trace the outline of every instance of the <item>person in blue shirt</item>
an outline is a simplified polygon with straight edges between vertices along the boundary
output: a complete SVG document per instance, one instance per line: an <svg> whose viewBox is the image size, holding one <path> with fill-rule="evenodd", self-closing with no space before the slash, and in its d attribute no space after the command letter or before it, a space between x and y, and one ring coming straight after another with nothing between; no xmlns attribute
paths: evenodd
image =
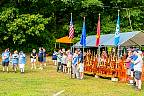
<svg viewBox="0 0 144 96"><path fill-rule="evenodd" d="M26 63L26 57L24 53L22 52L24 51L20 51L19 56L19 64L20 72L23 73L24 73L24 67Z"/></svg>
<svg viewBox="0 0 144 96"><path fill-rule="evenodd" d="M9 63L10 58L9 60L10 56L10 55L7 49L2 53L2 60L3 72L5 72L5 67L8 73L9 71L8 67Z"/></svg>
<svg viewBox="0 0 144 96"><path fill-rule="evenodd" d="M15 53L13 54L12 55L12 59L13 69L16 74L16 72L17 68L19 59L19 56L17 50L13 52Z"/></svg>
<svg viewBox="0 0 144 96"><path fill-rule="evenodd" d="M131 76L129 84L130 82L130 85L132 85L134 84L134 63L132 62L130 64ZM134 61L139 57L136 55L135 55L137 52L137 50L133 50L132 52L134 53L130 56L131 61Z"/></svg>
<svg viewBox="0 0 144 96"><path fill-rule="evenodd" d="M47 49L43 48L43 61L45 67L46 65L46 50Z"/></svg>
<svg viewBox="0 0 144 96"><path fill-rule="evenodd" d="M52 60L53 60L55 67L57 64L57 54L58 54L55 50L52 55Z"/></svg>
<svg viewBox="0 0 144 96"><path fill-rule="evenodd" d="M43 67L43 49L41 48L39 48L38 59L40 66L39 70L40 68L42 71Z"/></svg>
<svg viewBox="0 0 144 96"><path fill-rule="evenodd" d="M79 74L78 65L79 61L78 54L78 50L75 50L75 53L73 54L72 67L74 78L80 79L79 78Z"/></svg>

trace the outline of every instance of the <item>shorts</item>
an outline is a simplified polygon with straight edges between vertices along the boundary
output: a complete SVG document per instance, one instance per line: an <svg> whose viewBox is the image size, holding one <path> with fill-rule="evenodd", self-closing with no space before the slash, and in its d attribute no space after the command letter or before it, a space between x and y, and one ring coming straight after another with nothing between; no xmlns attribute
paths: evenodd
<svg viewBox="0 0 144 96"><path fill-rule="evenodd" d="M63 66L67 66L67 64L62 64Z"/></svg>
<svg viewBox="0 0 144 96"><path fill-rule="evenodd" d="M31 63L37 62L36 61L36 59L32 58L31 59Z"/></svg>
<svg viewBox="0 0 144 96"><path fill-rule="evenodd" d="M80 63L79 68L79 72L84 72L84 68L83 63Z"/></svg>
<svg viewBox="0 0 144 96"><path fill-rule="evenodd" d="M132 71L134 71L133 67L131 70Z"/></svg>
<svg viewBox="0 0 144 96"><path fill-rule="evenodd" d="M142 72L138 71L134 71L134 76L137 80L141 80L141 78Z"/></svg>
<svg viewBox="0 0 144 96"><path fill-rule="evenodd" d="M24 68L24 64L19 64L19 68Z"/></svg>
<svg viewBox="0 0 144 96"><path fill-rule="evenodd" d="M17 66L19 64L15 63L14 62L13 66Z"/></svg>
<svg viewBox="0 0 144 96"><path fill-rule="evenodd" d="M39 62L43 62L43 57L39 57L38 60Z"/></svg>
<svg viewBox="0 0 144 96"><path fill-rule="evenodd" d="M52 60L57 60L57 56L52 56Z"/></svg>
<svg viewBox="0 0 144 96"><path fill-rule="evenodd" d="M127 75L129 75L130 77L131 73L131 69L128 68L127 71Z"/></svg>
<svg viewBox="0 0 144 96"><path fill-rule="evenodd" d="M44 57L43 60L43 62L46 62L46 57Z"/></svg>
<svg viewBox="0 0 144 96"><path fill-rule="evenodd" d="M129 71L131 72L130 75L133 79L134 76L134 71Z"/></svg>
<svg viewBox="0 0 144 96"><path fill-rule="evenodd" d="M70 68L71 68L71 61L68 61L67 63L67 67Z"/></svg>
<svg viewBox="0 0 144 96"><path fill-rule="evenodd" d="M2 66L8 66L9 64L9 62L6 62L2 61Z"/></svg>

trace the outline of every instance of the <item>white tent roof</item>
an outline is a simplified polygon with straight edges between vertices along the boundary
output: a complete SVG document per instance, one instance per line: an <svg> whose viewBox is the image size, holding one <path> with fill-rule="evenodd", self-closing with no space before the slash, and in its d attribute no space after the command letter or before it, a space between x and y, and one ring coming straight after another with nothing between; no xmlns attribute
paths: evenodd
<svg viewBox="0 0 144 96"><path fill-rule="evenodd" d="M144 33L139 31L134 31L132 32L128 32L120 33L120 40L119 45L122 46L131 46L140 45L144 45ZM115 34L104 34L106 35L101 35L100 40L100 45L109 46L114 46L114 42ZM86 41L86 47L95 47L96 45L96 35L89 35L91 36L87 36ZM80 43L80 41L78 42L73 46L76 47L82 47L82 45Z"/></svg>

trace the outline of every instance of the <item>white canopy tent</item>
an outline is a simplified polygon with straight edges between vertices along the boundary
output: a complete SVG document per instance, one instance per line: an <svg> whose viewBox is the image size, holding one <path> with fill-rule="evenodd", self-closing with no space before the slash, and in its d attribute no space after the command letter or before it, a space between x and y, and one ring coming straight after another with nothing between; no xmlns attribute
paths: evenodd
<svg viewBox="0 0 144 96"><path fill-rule="evenodd" d="M138 45L139 46L144 45L144 33L140 31L135 31L131 32L128 32L120 33L120 40L119 45L122 46L134 46ZM115 34L104 34L106 35L101 35L100 40L100 45L103 46L114 46L114 42ZM86 41L86 47L95 47L96 45L96 35L89 35L91 36L87 36ZM82 46L80 43L80 41L78 42L74 45L72 46L76 48L81 48Z"/></svg>

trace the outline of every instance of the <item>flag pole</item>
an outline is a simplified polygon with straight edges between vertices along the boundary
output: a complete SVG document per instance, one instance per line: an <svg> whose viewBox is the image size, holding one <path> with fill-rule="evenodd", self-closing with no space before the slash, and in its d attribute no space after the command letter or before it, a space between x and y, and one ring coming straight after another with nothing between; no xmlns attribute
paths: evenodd
<svg viewBox="0 0 144 96"><path fill-rule="evenodd" d="M118 50L117 54L119 60L119 55L120 47L118 43L118 49L117 52ZM119 15L120 10L118 8L118 17Z"/></svg>
<svg viewBox="0 0 144 96"><path fill-rule="evenodd" d="M73 72L72 67L72 59L71 62L71 79L72 77L72 70ZM73 54L74 52L74 46L72 46L72 50L71 50ZM71 21L72 19L72 12L71 14ZM72 44L74 45L73 42Z"/></svg>
<svg viewBox="0 0 144 96"><path fill-rule="evenodd" d="M83 64L84 64L84 45L83 45ZM84 17L84 22L85 22L85 17ZM83 38L84 39L84 38ZM84 41L84 40L83 40Z"/></svg>
<svg viewBox="0 0 144 96"><path fill-rule="evenodd" d="M98 48L98 52L97 50L98 54L97 52L98 56L98 67L100 64L100 51L101 45L99 43ZM100 17L100 13L99 12L99 17ZM98 22L99 24L99 21ZM98 28L98 27L97 26L97 28ZM99 33L99 35L100 35L100 34ZM99 19L100 19L100 18L99 18Z"/></svg>
<svg viewBox="0 0 144 96"><path fill-rule="evenodd" d="M82 44L83 51L83 55L82 53L83 57L82 55L83 59L83 64L84 62L84 49L86 45L86 34L85 21L85 17L82 18L84 18L83 23L82 32L80 42L81 46Z"/></svg>

